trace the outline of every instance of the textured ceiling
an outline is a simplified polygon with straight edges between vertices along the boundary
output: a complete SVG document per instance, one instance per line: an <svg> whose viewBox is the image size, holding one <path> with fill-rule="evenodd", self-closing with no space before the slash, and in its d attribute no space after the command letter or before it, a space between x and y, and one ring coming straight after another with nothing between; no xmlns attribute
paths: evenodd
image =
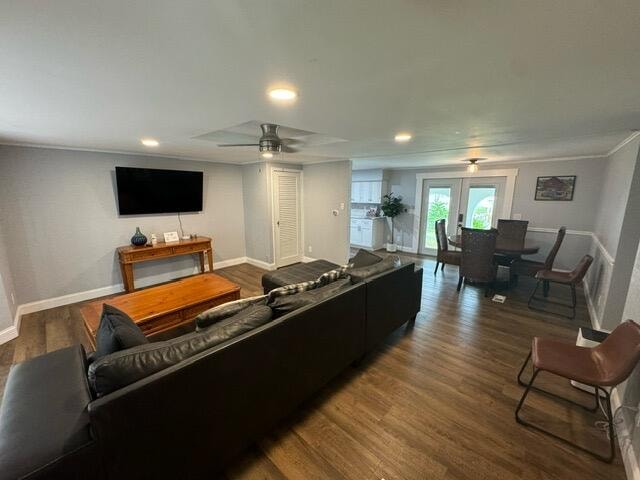
<svg viewBox="0 0 640 480"><path fill-rule="evenodd" d="M454 163L473 155L497 161L558 157L603 155L640 126L640 2L583 0L495 1L282 0L244 1L56 1L23 0L0 3L0 142L151 153L233 163L250 163L259 159L256 148L222 149L213 142L194 137L261 119L345 141L306 145L299 154L284 155L281 160L305 163L352 157L357 166L413 166ZM292 106L275 105L264 95L268 87L283 82L297 86L301 96ZM400 146L392 138L400 130L412 131L414 140ZM161 145L152 151L139 144L140 137L156 137Z"/></svg>

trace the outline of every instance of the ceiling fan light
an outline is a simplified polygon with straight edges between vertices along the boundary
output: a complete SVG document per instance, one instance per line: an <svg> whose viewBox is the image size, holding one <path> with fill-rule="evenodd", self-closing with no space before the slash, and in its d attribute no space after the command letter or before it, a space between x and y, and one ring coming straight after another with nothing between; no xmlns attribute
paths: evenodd
<svg viewBox="0 0 640 480"><path fill-rule="evenodd" d="M269 91L269 95L273 100L290 101L296 99L298 95L296 91L292 89L286 88L276 88Z"/></svg>
<svg viewBox="0 0 640 480"><path fill-rule="evenodd" d="M266 151L262 153L262 158L267 159L272 159L274 155L273 154L272 152Z"/></svg>
<svg viewBox="0 0 640 480"><path fill-rule="evenodd" d="M412 135L409 133L405 132L401 132L397 134L396 134L394 138L395 142L407 142L412 139Z"/></svg>

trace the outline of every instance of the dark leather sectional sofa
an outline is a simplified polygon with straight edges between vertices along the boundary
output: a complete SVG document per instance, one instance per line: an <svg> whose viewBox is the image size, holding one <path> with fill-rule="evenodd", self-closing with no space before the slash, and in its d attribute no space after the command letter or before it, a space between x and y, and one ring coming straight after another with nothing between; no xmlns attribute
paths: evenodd
<svg viewBox="0 0 640 480"><path fill-rule="evenodd" d="M420 305L422 270L408 264L349 286L330 298L294 311L253 330L99 398L94 398L87 382L87 361L83 348L79 345L41 356L14 366L7 382L0 418L0 479L31 478L97 479L110 478L207 478L224 467L245 448L265 434L329 381L381 342L391 332L416 316Z"/></svg>

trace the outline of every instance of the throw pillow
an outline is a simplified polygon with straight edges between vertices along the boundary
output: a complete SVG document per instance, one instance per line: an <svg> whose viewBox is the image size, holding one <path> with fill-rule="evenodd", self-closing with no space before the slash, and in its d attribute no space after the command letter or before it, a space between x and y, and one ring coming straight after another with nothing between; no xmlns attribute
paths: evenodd
<svg viewBox="0 0 640 480"><path fill-rule="evenodd" d="M178 363L206 350L254 329L269 322L272 318L272 310L266 306L257 304L246 308L236 315L228 318L198 332L192 332L170 340L142 345L112 354L95 361L89 366L88 375L89 382L96 395L100 397Z"/></svg>
<svg viewBox="0 0 640 480"><path fill-rule="evenodd" d="M336 269L332 270L321 275L317 280L319 288L321 286L327 285L339 279L347 276L347 273L350 268L353 268L353 264L349 264L340 267Z"/></svg>
<svg viewBox="0 0 640 480"><path fill-rule="evenodd" d="M105 303L103 309L99 326L96 335L96 359L115 352L140 345L150 343L140 329L126 313L112 306Z"/></svg>
<svg viewBox="0 0 640 480"><path fill-rule="evenodd" d="M267 295L263 295L242 299L216 306L201 313L195 318L196 330L208 327L220 321L237 314L244 309L255 304L266 304Z"/></svg>
<svg viewBox="0 0 640 480"><path fill-rule="evenodd" d="M382 261L383 258L373 253L363 249L360 249L354 257L350 261L354 266L354 268L361 268L373 265Z"/></svg>
<svg viewBox="0 0 640 480"><path fill-rule="evenodd" d="M288 285L271 290L267 295L267 304L268 304L275 300L277 297L291 295L303 292L317 288L319 285L315 279L314 281L309 281L293 284Z"/></svg>
<svg viewBox="0 0 640 480"><path fill-rule="evenodd" d="M366 267L350 269L348 273L351 277L353 284L358 283L371 277L400 266L400 258L397 256L389 256L377 263Z"/></svg>
<svg viewBox="0 0 640 480"><path fill-rule="evenodd" d="M346 278L335 281L328 285L293 295L281 296L272 301L269 305L273 311L274 318L278 318L300 308L320 302L337 294L343 289L351 285L350 278Z"/></svg>

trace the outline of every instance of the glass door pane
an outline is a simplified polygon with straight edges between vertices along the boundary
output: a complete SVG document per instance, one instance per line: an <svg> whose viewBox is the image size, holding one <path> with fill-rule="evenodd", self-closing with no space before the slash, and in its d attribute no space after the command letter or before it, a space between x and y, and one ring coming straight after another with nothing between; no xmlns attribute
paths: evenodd
<svg viewBox="0 0 640 480"><path fill-rule="evenodd" d="M437 220L443 219L448 220L451 206L451 197L452 187L433 187L428 189L428 197L426 223L426 227L424 239L424 247L428 249L437 249L437 244L434 225Z"/></svg>
<svg viewBox="0 0 640 480"><path fill-rule="evenodd" d="M496 186L470 186L468 194L468 199L465 218L465 226L477 229L482 229L489 230L492 226L492 222L495 209L496 191Z"/></svg>
<svg viewBox="0 0 640 480"><path fill-rule="evenodd" d="M442 219L446 219L447 234L455 234L456 228L456 220L458 213L458 208L460 199L461 179L442 179L440 180L424 180L422 195L420 238L418 251L422 254L433 255L437 254L437 242L435 232L435 221Z"/></svg>

